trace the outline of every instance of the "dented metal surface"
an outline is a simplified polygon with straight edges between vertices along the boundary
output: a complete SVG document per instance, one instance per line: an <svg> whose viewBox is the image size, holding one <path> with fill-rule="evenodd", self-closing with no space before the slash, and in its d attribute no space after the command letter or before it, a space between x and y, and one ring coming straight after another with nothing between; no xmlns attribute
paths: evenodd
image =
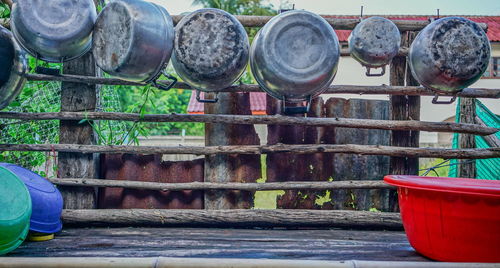
<svg viewBox="0 0 500 268"><path fill-rule="evenodd" d="M382 73L385 73L385 65L390 64L391 60L396 56L399 50L401 39L400 33L396 25L391 21L382 17L369 17L371 18L364 19L354 28L349 38L349 49L351 56L367 68L367 75L371 76L370 68L384 68Z"/></svg>
<svg viewBox="0 0 500 268"><path fill-rule="evenodd" d="M26 80L24 74L27 72L28 66L26 54L20 47L15 40L11 32L0 26L0 110L6 107L21 91Z"/></svg>
<svg viewBox="0 0 500 268"><path fill-rule="evenodd" d="M478 80L487 68L490 56L490 43L484 31L476 23L464 18L456 17L447 17L435 21L430 24L419 33L411 45L408 57L412 74L419 83L426 87L434 90L438 92L457 92L469 86Z"/></svg>
<svg viewBox="0 0 500 268"><path fill-rule="evenodd" d="M259 32L254 39L251 49L251 69L256 80L263 90L277 99L296 102L307 100L322 93L332 82L336 73L340 54L339 41L332 27L320 16L310 12L294 10L286 12L272 18Z"/></svg>
<svg viewBox="0 0 500 268"><path fill-rule="evenodd" d="M70 60L81 56L91 49L91 36L93 27L97 16L95 6L93 0L16 0L12 6L11 23L11 28L16 39L25 50L33 56L49 62L61 62Z"/></svg>
<svg viewBox="0 0 500 268"><path fill-rule="evenodd" d="M149 82L157 78L166 67L170 59L173 47L174 29L172 20L168 12L162 7L149 2L129 0L120 0L112 2L105 7L97 19L93 35L93 54L97 65L107 73L129 81L140 82Z"/></svg>
<svg viewBox="0 0 500 268"><path fill-rule="evenodd" d="M245 30L241 23L232 15L219 9L208 8L197 10L182 18L176 27L176 33L172 63L178 75L187 83L196 89L206 91L216 91L232 85L243 73L247 65L249 57L249 41Z"/></svg>

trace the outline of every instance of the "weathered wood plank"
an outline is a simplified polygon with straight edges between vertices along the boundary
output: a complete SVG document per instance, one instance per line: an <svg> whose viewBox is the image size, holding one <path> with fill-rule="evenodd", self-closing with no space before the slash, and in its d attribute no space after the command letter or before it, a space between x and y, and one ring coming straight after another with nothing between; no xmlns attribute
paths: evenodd
<svg viewBox="0 0 500 268"><path fill-rule="evenodd" d="M336 85L331 85L323 94L349 94L372 95L410 95L433 96L437 93L423 87L411 86L389 86L385 85L377 86ZM40 74L27 74L27 79L31 81L58 81L73 82L91 84L116 85L127 85L144 86L144 84L121 80L116 78L106 78L64 74L56 76ZM500 89L480 88L467 88L455 95L462 97L487 98L500 98ZM262 90L257 84L244 84L242 85L236 85L222 89L218 92L262 92ZM177 82L173 88L186 89L192 89L188 84L181 82ZM454 94L448 93L439 95L450 96ZM162 81L158 81L168 84L172 81Z"/></svg>
<svg viewBox="0 0 500 268"><path fill-rule="evenodd" d="M68 82L61 83L61 112L95 112L97 103L97 89L95 85L91 85ZM58 173L61 178L70 177L84 177L97 178L97 157L91 153L59 152L58 157ZM89 122L80 123L78 120L60 120L59 142L62 144L95 144L95 139L94 131ZM96 205L96 193L94 189L90 188L69 188L61 187L61 191L64 201L64 207L73 209L84 208L94 208ZM94 76L96 75L96 67L91 53L88 53L81 58L67 62L63 66L64 73L71 74L80 74Z"/></svg>
<svg viewBox="0 0 500 268"><path fill-rule="evenodd" d="M374 156L343 154L335 154L333 163L334 165L333 180L380 180L384 174L389 174L389 165L390 159L385 156ZM351 190L336 191L330 194L332 199L329 205L335 209L353 209L364 210L375 209L383 211L393 211L394 205L397 201L396 195L392 194L388 191L370 190ZM327 103L327 116L332 117L348 117L361 119L385 119L389 118L389 102L381 100L374 100L352 99L348 100L336 98L330 98ZM331 135L334 135L335 143L340 144L390 145L390 132L381 130L365 130L342 128L336 127L328 130Z"/></svg>
<svg viewBox="0 0 500 268"><path fill-rule="evenodd" d="M207 154L205 157L205 169L204 182L211 182L225 183L229 182L254 182L261 177L260 155L235 155ZM205 146L224 146L231 145L235 146L254 145L259 145L260 141L253 125L245 124L205 124ZM253 207L253 196L250 192L209 190L211 191L205 191L204 201L205 205L205 209L220 209L249 208ZM218 103L205 103L205 114L230 114L251 115L250 100L250 93L218 93Z"/></svg>
<svg viewBox="0 0 500 268"><path fill-rule="evenodd" d="M147 114L143 115L128 113L106 112L66 112L44 113L32 113L0 112L0 118L22 120L113 120L143 122L190 122L211 123L234 124L300 125L311 126L360 128L367 129L400 130L465 133L479 135L490 135L497 132L499 129L482 125L446 122L432 122L413 120L387 120L348 118L340 116L332 118L316 117L296 117L276 115L257 116L251 115L211 114ZM319 99L312 102L318 103Z"/></svg>
<svg viewBox="0 0 500 268"><path fill-rule="evenodd" d="M475 99L471 98L460 98L460 113L459 118L460 122L464 123L475 124L476 122L476 106ZM474 160L458 165L458 177L467 178L475 178L477 175L476 164ZM474 135L466 134L460 134L459 137L459 148L476 148L476 143Z"/></svg>
<svg viewBox="0 0 500 268"><path fill-rule="evenodd" d="M242 183L226 182L222 183L200 182L196 182L184 183L180 182L174 183L168 183L141 181L121 180L112 180L108 179L104 180L75 178L72 179L68 178L63 179L49 178L48 180L57 185L81 187L119 187L133 189L155 190L164 191L195 190L205 190L209 189L216 190L232 190L255 191L278 190L319 190L342 189L393 189L394 187L387 184L382 181L325 181L320 182L298 181L258 183Z"/></svg>
<svg viewBox="0 0 500 268"><path fill-rule="evenodd" d="M344 153L364 155L384 155L402 157L422 157L435 158L476 159L496 158L500 157L500 148L462 149L422 148L399 147L372 145L340 144L320 144L316 145L302 144L283 144L256 146L255 145L227 146L155 146L99 145L59 144L0 144L0 151L50 151L63 152L86 153L122 153L145 154L191 154L200 155L223 154L259 154L282 153L308 154L323 153Z"/></svg>
<svg viewBox="0 0 500 268"><path fill-rule="evenodd" d="M48 242L26 243L8 256L15 257L153 257L162 256L166 257L201 258L205 257L218 258L250 258L318 260L342 260L417 261L429 261L419 255L409 246L403 231L381 231L324 229L318 230L251 229L151 228L91 228L79 229L65 228L55 239ZM248 261L253 264L253 259Z"/></svg>
<svg viewBox="0 0 500 268"><path fill-rule="evenodd" d="M64 224L72 226L158 226L208 227L242 227L246 228L251 227L336 227L382 229L403 229L399 213L337 210L313 210L291 209L260 210L252 209L208 210L200 210L188 209L184 210L168 209L159 210L155 209L90 209L88 210L64 210L62 217Z"/></svg>

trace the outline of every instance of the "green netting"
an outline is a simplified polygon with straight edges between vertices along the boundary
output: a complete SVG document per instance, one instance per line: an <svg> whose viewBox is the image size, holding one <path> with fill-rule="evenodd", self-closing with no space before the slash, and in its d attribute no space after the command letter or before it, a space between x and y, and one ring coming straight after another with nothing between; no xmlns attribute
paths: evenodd
<svg viewBox="0 0 500 268"><path fill-rule="evenodd" d="M500 180L500 158L493 158L491 159L484 159L476 160L476 164L477 176L478 179L495 180ZM475 99L476 105L476 113L479 118L487 125L493 127L500 128L500 117L491 112L486 106L479 101ZM475 136L476 146L478 148L488 148L490 147L482 136ZM449 177L457 177L458 175L457 165L451 165L449 172ZM456 114L456 122L460 121L459 120L460 108L460 98L457 103ZM453 139L453 148L458 148L458 135L459 134L455 133ZM496 137L500 139L500 132L496 132ZM451 161L453 164L457 162L456 158Z"/></svg>

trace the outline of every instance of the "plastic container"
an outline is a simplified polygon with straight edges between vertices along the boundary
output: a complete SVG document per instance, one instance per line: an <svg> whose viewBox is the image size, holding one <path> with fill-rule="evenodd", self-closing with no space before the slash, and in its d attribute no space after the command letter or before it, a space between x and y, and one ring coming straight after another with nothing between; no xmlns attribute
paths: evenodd
<svg viewBox="0 0 500 268"><path fill-rule="evenodd" d="M389 175L384 178L385 182L398 187L398 193L401 215L405 231L410 243L415 250L425 256L438 261L457 262L500 262L500 181L470 179L460 178L426 177L395 175Z"/></svg>
<svg viewBox="0 0 500 268"><path fill-rule="evenodd" d="M25 240L29 230L29 224L32 208L29 191L24 184L15 174L0 166L0 256L14 250Z"/></svg>
<svg viewBox="0 0 500 268"><path fill-rule="evenodd" d="M49 234L59 232L62 228L62 223L60 219L63 207L63 202L62 195L52 183L35 173L22 167L13 164L5 163L0 163L0 167L6 168L15 174L24 182L28 189L31 196L32 204L32 211L29 230L37 232Z"/></svg>

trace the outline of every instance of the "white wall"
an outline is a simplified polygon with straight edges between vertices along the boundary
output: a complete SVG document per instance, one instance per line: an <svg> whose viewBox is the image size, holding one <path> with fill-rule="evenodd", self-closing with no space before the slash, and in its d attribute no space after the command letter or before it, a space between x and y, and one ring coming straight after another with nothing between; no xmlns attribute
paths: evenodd
<svg viewBox="0 0 500 268"><path fill-rule="evenodd" d="M365 76L365 68L360 65L357 61L350 57L346 56L341 58L337 75L332 85L378 85L389 84L389 71L387 68L385 76L380 77L369 77ZM455 114L456 104L446 105L437 105L431 103L433 97L427 96L423 96L421 104L421 120L426 121L442 121ZM384 95L365 95L331 94L323 95L325 99L330 97L355 98L381 99L388 100L390 96ZM500 88L500 79L480 79L480 80L470 87L483 88ZM500 101L496 99L480 99L485 105L495 113L500 115ZM492 45L492 56L500 56L500 43L496 43ZM375 70L373 71L377 72L380 70Z"/></svg>

